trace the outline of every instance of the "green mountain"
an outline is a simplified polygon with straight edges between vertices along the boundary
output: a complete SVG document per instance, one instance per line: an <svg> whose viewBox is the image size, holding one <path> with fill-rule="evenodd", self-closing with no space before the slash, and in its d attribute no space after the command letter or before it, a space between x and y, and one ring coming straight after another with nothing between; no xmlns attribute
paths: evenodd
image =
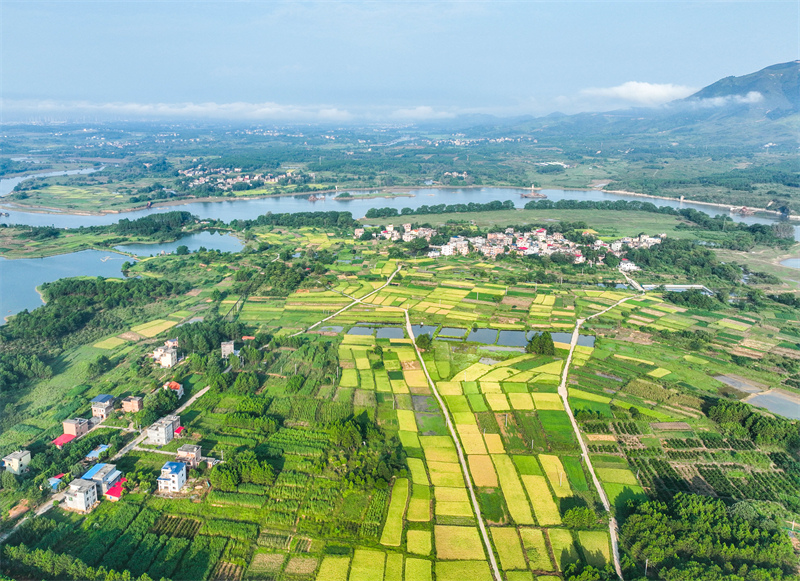
<svg viewBox="0 0 800 581"><path fill-rule="evenodd" d="M684 146L759 149L768 144L781 150L796 151L800 134L800 60L770 66L754 73L738 77L727 77L704 88L689 97L658 107L625 109L607 112L558 115L483 123L472 127L468 133L485 136L506 135L517 132L522 136L536 136L540 141L592 146L600 142L617 147L661 147L676 142Z"/></svg>

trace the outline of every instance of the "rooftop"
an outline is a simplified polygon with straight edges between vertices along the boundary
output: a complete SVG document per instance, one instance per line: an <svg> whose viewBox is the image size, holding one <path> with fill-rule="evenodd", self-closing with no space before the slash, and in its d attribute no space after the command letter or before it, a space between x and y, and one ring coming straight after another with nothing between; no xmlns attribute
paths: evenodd
<svg viewBox="0 0 800 581"><path fill-rule="evenodd" d="M105 444L101 444L95 449L90 452L86 455L86 459L94 459L99 458L100 453L110 448L110 446Z"/></svg>
<svg viewBox="0 0 800 581"><path fill-rule="evenodd" d="M62 434L62 435L53 440L52 443L57 446L63 445L71 441L77 437L70 434Z"/></svg>
<svg viewBox="0 0 800 581"><path fill-rule="evenodd" d="M70 484L70 488L74 490L82 491L86 491L96 487L95 483L89 480L83 479L74 479Z"/></svg>
<svg viewBox="0 0 800 581"><path fill-rule="evenodd" d="M100 394L91 400L90 399L91 403L108 403L112 402L115 398L111 395L107 394Z"/></svg>
<svg viewBox="0 0 800 581"><path fill-rule="evenodd" d="M112 487L108 489L105 495L112 498L118 499L121 497L123 489L123 483L127 482L127 479L123 477Z"/></svg>
<svg viewBox="0 0 800 581"><path fill-rule="evenodd" d="M162 468L162 471L167 470L171 474L180 474L184 470L186 465L181 462L166 462Z"/></svg>
<svg viewBox="0 0 800 581"><path fill-rule="evenodd" d="M102 463L98 463L86 472L82 477L85 480L91 480L100 470L109 465Z"/></svg>
<svg viewBox="0 0 800 581"><path fill-rule="evenodd" d="M26 456L30 456L30 452L26 450L20 450L11 453L3 458L4 461L7 461L17 459L22 459L26 457Z"/></svg>

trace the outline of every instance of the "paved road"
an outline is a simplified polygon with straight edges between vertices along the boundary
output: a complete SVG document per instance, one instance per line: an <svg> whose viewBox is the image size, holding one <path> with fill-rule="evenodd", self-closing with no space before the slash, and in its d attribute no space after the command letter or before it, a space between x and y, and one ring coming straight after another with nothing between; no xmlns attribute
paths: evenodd
<svg viewBox="0 0 800 581"><path fill-rule="evenodd" d="M447 427L454 442L465 482L468 488L482 538L490 563L496 581L502 580L486 529L479 504L475 493L465 457L448 410L436 387L428 371L422 355L416 345L415 338L407 309L401 309L405 316L407 333L411 339L425 375L444 416Z"/></svg>
<svg viewBox="0 0 800 581"><path fill-rule="evenodd" d="M611 539L615 570L620 579L623 579L619 554L617 525L616 520L611 514L611 506L608 498L594 470L587 447L581 435L579 427L568 401L568 390L567 381L571 362L580 334L580 329L585 321L603 314L636 296L630 296L619 301L607 308L584 319L577 319L571 339L569 352L563 370L558 392L562 399L564 407L572 425L577 439L581 447L584 463L588 469L605 510L610 515L609 522L609 530Z"/></svg>
<svg viewBox="0 0 800 581"><path fill-rule="evenodd" d="M357 304L360 304L365 299L377 293L390 284L395 275L399 273L401 266L397 266L399 267L392 273L384 284L366 295L358 299L353 297L352 296L353 302L347 305L338 311L312 325L304 330L299 331L291 335L293 337L310 331L325 322L337 316Z"/></svg>

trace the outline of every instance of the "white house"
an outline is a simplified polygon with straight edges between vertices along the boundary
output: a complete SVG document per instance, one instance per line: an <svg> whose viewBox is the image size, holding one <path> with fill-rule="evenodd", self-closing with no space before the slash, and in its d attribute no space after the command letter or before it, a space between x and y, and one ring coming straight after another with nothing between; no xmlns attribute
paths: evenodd
<svg viewBox="0 0 800 581"><path fill-rule="evenodd" d="M158 488L159 492L179 492L186 482L187 476L187 467L185 463L181 462L166 462L162 468L160 477L157 478Z"/></svg>
<svg viewBox="0 0 800 581"><path fill-rule="evenodd" d="M65 502L68 508L85 513L91 511L98 500L96 483L90 480L76 479L70 483L69 487L65 492Z"/></svg>

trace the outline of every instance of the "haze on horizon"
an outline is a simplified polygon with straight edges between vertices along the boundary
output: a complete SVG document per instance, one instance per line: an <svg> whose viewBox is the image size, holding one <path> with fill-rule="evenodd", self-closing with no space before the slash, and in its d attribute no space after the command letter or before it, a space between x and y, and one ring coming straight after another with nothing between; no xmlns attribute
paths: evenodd
<svg viewBox="0 0 800 581"><path fill-rule="evenodd" d="M696 2L415 2L180 2L55 2L4 0L0 4L0 121L140 119L223 119L259 122L413 122L476 114L509 116L596 111L635 106L656 106L687 95L725 76L744 74L800 57L800 10L796 1Z"/></svg>

